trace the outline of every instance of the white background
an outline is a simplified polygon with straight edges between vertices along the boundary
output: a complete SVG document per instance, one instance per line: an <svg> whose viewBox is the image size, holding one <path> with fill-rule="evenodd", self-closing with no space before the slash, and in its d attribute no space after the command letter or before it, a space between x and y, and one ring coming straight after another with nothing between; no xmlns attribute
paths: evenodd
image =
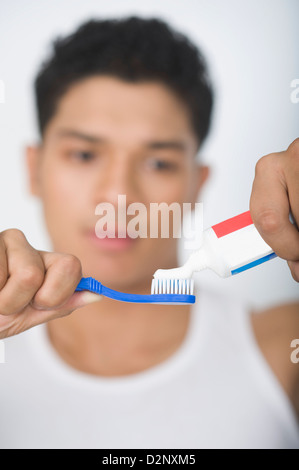
<svg viewBox="0 0 299 470"><path fill-rule="evenodd" d="M24 158L24 146L37 138L33 99L32 83L38 68L48 50L53 38L70 32L82 22L93 17L98 18L128 16L134 14L146 17L155 16L170 22L173 26L185 33L198 44L207 58L216 91L216 104L212 132L202 151L202 158L212 166L212 176L200 200L204 202L204 225L208 226L248 210L255 163L262 156L271 152L284 150L299 134L299 105L291 102L291 81L299 77L299 30L298 26L299 10L299 0L111 0L107 1L77 0L0 0L0 79L4 81L6 89L6 102L0 105L0 187L1 207L0 230L13 227L23 230L31 243L39 249L48 249L50 245L43 224L39 203L28 195ZM299 285L292 280L285 262L277 259L225 281L209 271L197 275L202 282L251 301L254 306L261 307L299 298Z"/></svg>

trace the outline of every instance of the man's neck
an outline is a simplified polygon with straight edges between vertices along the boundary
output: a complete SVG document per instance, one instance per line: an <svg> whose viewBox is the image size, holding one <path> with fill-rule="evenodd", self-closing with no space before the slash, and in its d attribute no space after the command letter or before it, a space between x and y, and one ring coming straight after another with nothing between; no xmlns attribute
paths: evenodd
<svg viewBox="0 0 299 470"><path fill-rule="evenodd" d="M140 372L161 363L173 354L181 345L188 329L190 314L190 306L169 306L145 304L134 304L115 301L103 297L100 301L82 308L63 318L52 321L48 325L48 329L50 340L60 356L71 366L84 372L105 377L121 376Z"/></svg>

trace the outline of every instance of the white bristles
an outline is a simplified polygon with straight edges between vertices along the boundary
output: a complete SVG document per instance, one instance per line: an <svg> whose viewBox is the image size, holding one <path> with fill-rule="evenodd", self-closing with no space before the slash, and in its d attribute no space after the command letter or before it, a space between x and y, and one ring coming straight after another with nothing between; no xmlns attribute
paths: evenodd
<svg viewBox="0 0 299 470"><path fill-rule="evenodd" d="M152 295L161 294L169 294L190 295L194 295L194 279L152 279L151 292Z"/></svg>

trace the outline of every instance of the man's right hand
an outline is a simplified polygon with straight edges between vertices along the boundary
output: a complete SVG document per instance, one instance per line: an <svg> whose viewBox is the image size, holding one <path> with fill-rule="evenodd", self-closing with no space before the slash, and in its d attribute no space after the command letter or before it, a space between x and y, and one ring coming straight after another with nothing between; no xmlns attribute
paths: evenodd
<svg viewBox="0 0 299 470"><path fill-rule="evenodd" d="M74 292L82 276L81 262L74 255L37 251L30 245L22 232L15 229L10 229L0 233L0 339L20 333L32 327L50 320L67 315L77 308L84 306L93 299L89 298L88 302L84 292Z"/></svg>

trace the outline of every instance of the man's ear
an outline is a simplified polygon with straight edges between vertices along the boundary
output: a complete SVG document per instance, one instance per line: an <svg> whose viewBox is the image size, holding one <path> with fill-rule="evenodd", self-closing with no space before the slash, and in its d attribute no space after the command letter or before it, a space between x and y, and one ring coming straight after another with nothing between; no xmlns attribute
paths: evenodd
<svg viewBox="0 0 299 470"><path fill-rule="evenodd" d="M40 197L40 164L41 152L40 148L37 144L36 146L27 146L25 151L26 161L28 176L29 190L32 195Z"/></svg>

